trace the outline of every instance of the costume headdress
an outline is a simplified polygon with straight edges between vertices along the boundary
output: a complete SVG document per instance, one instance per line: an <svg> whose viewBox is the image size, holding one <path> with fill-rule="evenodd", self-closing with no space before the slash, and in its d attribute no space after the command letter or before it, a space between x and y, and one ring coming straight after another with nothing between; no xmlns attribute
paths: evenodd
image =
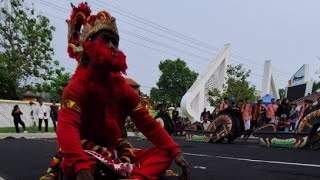
<svg viewBox="0 0 320 180"><path fill-rule="evenodd" d="M87 40L93 35L101 30L105 30L110 32L114 34L119 40L119 37L116 23L115 18L111 16L108 12L104 11L97 13L97 15L91 15L91 10L87 3L80 3L77 8L71 4L72 8L71 16L69 20L67 20L68 26L68 51L70 58L74 58L78 61L80 60L83 50L82 44Z"/></svg>

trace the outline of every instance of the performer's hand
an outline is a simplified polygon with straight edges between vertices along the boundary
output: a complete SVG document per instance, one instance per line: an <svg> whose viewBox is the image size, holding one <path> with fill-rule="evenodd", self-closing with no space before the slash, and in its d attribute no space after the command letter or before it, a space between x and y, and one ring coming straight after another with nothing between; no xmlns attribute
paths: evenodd
<svg viewBox="0 0 320 180"><path fill-rule="evenodd" d="M181 178L185 180L190 180L190 170L189 166L187 162L182 155L182 153L179 153L175 158L175 162L178 166L182 168L182 173Z"/></svg>
<svg viewBox="0 0 320 180"><path fill-rule="evenodd" d="M89 169L82 169L84 170L80 170L77 174L77 180L94 180L94 179Z"/></svg>

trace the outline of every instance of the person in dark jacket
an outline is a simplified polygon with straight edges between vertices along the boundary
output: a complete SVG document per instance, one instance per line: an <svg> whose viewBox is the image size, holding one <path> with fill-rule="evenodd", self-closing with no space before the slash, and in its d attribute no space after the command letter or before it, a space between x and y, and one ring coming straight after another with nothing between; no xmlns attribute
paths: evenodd
<svg viewBox="0 0 320 180"><path fill-rule="evenodd" d="M172 121L166 109L166 107L162 107L160 111L155 118L155 119L160 118L164 121L164 129L169 133L167 134L172 135L174 132L174 126Z"/></svg>
<svg viewBox="0 0 320 180"><path fill-rule="evenodd" d="M175 125L177 121L179 116L179 111L177 110L177 106L174 106L174 110L172 112L172 120Z"/></svg>
<svg viewBox="0 0 320 180"><path fill-rule="evenodd" d="M19 129L18 125L21 124L23 128L24 132L25 130L25 124L21 119L21 115L23 114L20 110L18 106L19 105L15 105L12 111L12 115L14 118L14 123L17 134L18 133L20 132Z"/></svg>
<svg viewBox="0 0 320 180"><path fill-rule="evenodd" d="M283 99L277 111L277 116L280 117L280 120L278 124L280 130L282 130L288 132L290 127L290 123L289 116L291 109L290 102L288 98L284 98L286 99Z"/></svg>
<svg viewBox="0 0 320 180"><path fill-rule="evenodd" d="M175 125L177 126L175 126L176 130L176 135L178 135L182 136L183 134L183 132L185 128L185 124L183 122L181 117L179 115L177 118L177 121Z"/></svg>
<svg viewBox="0 0 320 180"><path fill-rule="evenodd" d="M56 123L58 120L58 112L59 108L56 104L56 103L55 99L50 107L50 116L52 120L54 128L54 131L56 131Z"/></svg>
<svg viewBox="0 0 320 180"><path fill-rule="evenodd" d="M200 121L203 121L203 117L207 114L207 111L205 107L204 109L200 116Z"/></svg>
<svg viewBox="0 0 320 180"><path fill-rule="evenodd" d="M304 112L304 116L305 116L311 112L315 109L315 106L313 106L314 102L313 100L309 100L308 103L308 105Z"/></svg>

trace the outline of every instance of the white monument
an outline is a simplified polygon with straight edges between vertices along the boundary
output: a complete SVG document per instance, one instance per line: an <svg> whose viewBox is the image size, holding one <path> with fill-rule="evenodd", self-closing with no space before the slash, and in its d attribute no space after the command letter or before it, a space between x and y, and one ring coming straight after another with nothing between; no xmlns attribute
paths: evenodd
<svg viewBox="0 0 320 180"><path fill-rule="evenodd" d="M261 97L266 96L264 95L268 94L272 95L275 99L279 99L280 98L278 89L276 85L274 75L272 69L271 62L272 61L269 60L265 61L264 70L262 85L261 96Z"/></svg>
<svg viewBox="0 0 320 180"><path fill-rule="evenodd" d="M210 63L205 71L199 75L194 83L183 97L181 101L181 109L183 114L187 116L191 122L194 122L200 120L200 115L204 108L210 110L214 108L210 106L208 99L208 91L214 88L216 88L222 91L226 81L226 75L227 67L230 57L230 46L228 43L224 48L211 63Z"/></svg>

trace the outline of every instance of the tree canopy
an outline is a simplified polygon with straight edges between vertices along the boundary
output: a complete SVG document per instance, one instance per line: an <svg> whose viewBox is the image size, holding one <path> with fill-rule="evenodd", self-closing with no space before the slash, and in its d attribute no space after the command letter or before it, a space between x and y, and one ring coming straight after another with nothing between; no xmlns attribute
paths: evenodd
<svg viewBox="0 0 320 180"><path fill-rule="evenodd" d="M190 69L184 61L179 58L175 60L169 60L161 61L159 65L159 70L161 71L161 75L157 83L157 87L152 87L150 94L151 100L155 102L161 102L173 104L179 104L183 96L191 86L197 78L198 74Z"/></svg>
<svg viewBox="0 0 320 180"><path fill-rule="evenodd" d="M224 92L222 92L215 88L209 91L208 93L209 97L208 99L211 105L217 108L222 101L224 97L228 97L229 98L234 97L237 101L241 99L244 100L246 99L244 98L248 98L253 101L257 98L255 94L256 88L255 90L255 86L251 85L247 79L250 77L251 70L247 70L240 64L235 66L229 65L228 64L227 71L227 75L228 79L226 83L226 85L223 91Z"/></svg>
<svg viewBox="0 0 320 180"><path fill-rule="evenodd" d="M320 89L320 81L314 81L313 85L312 92L316 92L317 91Z"/></svg>
<svg viewBox="0 0 320 180"><path fill-rule="evenodd" d="M37 91L40 92L47 92L51 95L50 96L51 101L54 100L58 102L62 101L61 100L62 93L63 89L69 82L71 78L71 77L70 73L60 73L62 74L58 74L56 78L55 78L51 81L49 83L45 83L39 88L42 88Z"/></svg>
<svg viewBox="0 0 320 180"><path fill-rule="evenodd" d="M0 98L7 99L20 99L24 91L30 90L29 88L51 80L57 77L57 73L61 73L64 69L59 66L59 61L52 59L53 54L53 48L51 47L52 33L55 29L50 23L49 19L44 16L35 14L33 9L24 6L24 0L11 0L9 9L1 8L0 25Z"/></svg>
<svg viewBox="0 0 320 180"><path fill-rule="evenodd" d="M280 99L284 99L285 97L285 89L281 88L277 91L279 92Z"/></svg>

